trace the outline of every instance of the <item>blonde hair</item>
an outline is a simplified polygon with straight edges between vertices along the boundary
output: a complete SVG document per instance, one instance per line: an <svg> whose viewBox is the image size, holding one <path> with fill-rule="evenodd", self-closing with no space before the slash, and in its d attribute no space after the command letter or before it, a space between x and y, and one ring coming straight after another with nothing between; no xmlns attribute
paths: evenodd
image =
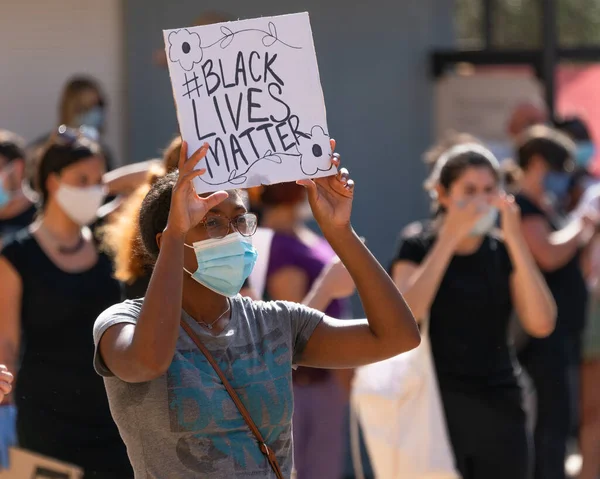
<svg viewBox="0 0 600 479"><path fill-rule="evenodd" d="M181 136L177 135L173 139L167 147L163 152L163 165L167 173L173 171L177 169L183 140Z"/></svg>
<svg viewBox="0 0 600 479"><path fill-rule="evenodd" d="M69 80L65 86L61 96L59 107L59 124L64 124L68 126L74 126L76 117L83 112L81 101L82 93L89 90L95 91L101 104L105 105L105 97L98 83L90 77L78 76Z"/></svg>
<svg viewBox="0 0 600 479"><path fill-rule="evenodd" d="M115 269L115 278L130 285L146 273L148 266L147 258L141 238L138 221L141 204L153 185L161 178L171 171L177 170L182 143L182 139L179 135L174 137L168 146L163 152L162 165L151 167L148 173L146 182L129 195L117 213L112 216L110 222L100 230L103 250L113 256Z"/></svg>
<svg viewBox="0 0 600 479"><path fill-rule="evenodd" d="M138 221L140 206L153 184L165 175L166 171L163 166L155 166L150 169L146 182L129 195L119 210L101 230L100 235L102 242L102 249L114 257L114 277L120 281L131 284L144 275L148 266L145 255L145 250L141 241Z"/></svg>

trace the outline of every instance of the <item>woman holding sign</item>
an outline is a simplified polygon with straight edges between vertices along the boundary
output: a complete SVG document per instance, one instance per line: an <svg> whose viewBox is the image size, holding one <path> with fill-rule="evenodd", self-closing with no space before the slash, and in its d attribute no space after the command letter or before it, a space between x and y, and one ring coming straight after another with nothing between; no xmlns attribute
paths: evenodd
<svg viewBox="0 0 600 479"><path fill-rule="evenodd" d="M437 201L438 213L433 221L423 224L420 230L408 233L402 240L393 269L393 278L418 319L429 318L430 342L449 434L458 469L464 479L528 479L530 471L525 412L522 407L522 394L512 346L507 340L509 323L514 306L525 330L535 337L546 337L554 328L556 306L520 232L519 210L513 198L500 191L500 175L498 161L488 150L477 144L463 144L451 148L436 163L427 184ZM493 232L499 211L502 219L502 235Z"/></svg>
<svg viewBox="0 0 600 479"><path fill-rule="evenodd" d="M97 320L93 337L97 346L95 367L104 378L112 410L136 472L154 477L204 478L239 477L289 477L292 467L291 423L293 403L291 371L294 365L325 368L350 368L387 358L416 347L421 340L413 318L397 288L351 228L350 217L355 185L344 169L334 176L301 182L307 189L312 210L326 238L353 276L369 320L339 321L306 307L288 302L255 302L237 295L257 259L249 238L256 230L255 216L247 212L244 194L237 190L198 197L191 181L205 171L193 169L207 152L207 144L187 160L187 146L183 145L178 173L169 174L154 185L142 204L139 221L144 247L156 264L145 299L125 302L106 310ZM340 160L337 156L331 160L337 166Z"/></svg>

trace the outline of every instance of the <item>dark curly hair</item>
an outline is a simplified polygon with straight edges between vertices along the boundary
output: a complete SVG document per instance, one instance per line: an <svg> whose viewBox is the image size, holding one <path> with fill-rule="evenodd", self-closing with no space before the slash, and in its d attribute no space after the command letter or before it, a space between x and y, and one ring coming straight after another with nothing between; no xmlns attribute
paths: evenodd
<svg viewBox="0 0 600 479"><path fill-rule="evenodd" d="M159 252L159 248L155 236L166 228L168 220L172 195L172 191L178 179L178 171L176 170L158 179L152 186L142 202L139 213L139 230L141 238L145 251L152 263L156 262Z"/></svg>
<svg viewBox="0 0 600 479"><path fill-rule="evenodd" d="M17 135L9 131L0 129L0 156L6 159L8 163L18 159L25 160L26 156L25 149L25 143L23 139Z"/></svg>
<svg viewBox="0 0 600 479"><path fill-rule="evenodd" d="M519 167L524 170L527 170L532 160L535 156L540 156L554 171L561 171L572 172L574 167L575 145L573 141L564 133L558 130L542 125L536 125L525 131L520 137L517 143L517 158Z"/></svg>
<svg viewBox="0 0 600 479"><path fill-rule="evenodd" d="M140 236L138 221L141 204L154 183L165 175L165 168L161 166L152 166L147 177L146 182L129 195L117 212L111 216L107 224L99 231L102 242L102 249L114 257L115 277L120 281L131 284L147 273L147 263L148 259Z"/></svg>
<svg viewBox="0 0 600 479"><path fill-rule="evenodd" d="M163 232L167 225L170 209L173 188L178 180L178 169L160 178L152 185L141 205L139 212L139 232L142 244L145 250L148 265L153 265L158 257L159 249L156 239L157 234ZM248 194L243 190L237 189L228 191L230 196L237 195L241 196L247 208L249 206L248 201ZM209 194L199 196L208 196Z"/></svg>

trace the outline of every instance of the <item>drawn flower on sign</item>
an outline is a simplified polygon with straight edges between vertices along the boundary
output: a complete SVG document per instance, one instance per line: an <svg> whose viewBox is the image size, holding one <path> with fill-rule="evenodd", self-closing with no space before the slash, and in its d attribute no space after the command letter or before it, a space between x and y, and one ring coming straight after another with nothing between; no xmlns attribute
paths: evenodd
<svg viewBox="0 0 600 479"><path fill-rule="evenodd" d="M199 35L186 29L171 32L168 37L169 47L169 58L171 62L178 63L186 71L191 71L195 65L201 62L203 58L203 50L201 46L201 39Z"/></svg>
<svg viewBox="0 0 600 479"><path fill-rule="evenodd" d="M311 130L310 135L310 139L303 139L298 146L298 151L300 155L300 165L303 173L309 176L315 175L319 171L327 171L332 168L329 163L329 159L332 155L330 140L329 135L319 126L314 126ZM328 165L327 168L323 168L324 165Z"/></svg>

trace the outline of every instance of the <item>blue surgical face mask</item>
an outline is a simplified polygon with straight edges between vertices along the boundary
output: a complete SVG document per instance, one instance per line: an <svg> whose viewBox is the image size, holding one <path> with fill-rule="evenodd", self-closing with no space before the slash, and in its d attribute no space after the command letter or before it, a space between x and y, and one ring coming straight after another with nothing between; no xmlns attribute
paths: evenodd
<svg viewBox="0 0 600 479"><path fill-rule="evenodd" d="M2 208L7 205L10 201L11 200L11 196L7 190L2 183L1 181L0 183L0 208Z"/></svg>
<svg viewBox="0 0 600 479"><path fill-rule="evenodd" d="M497 220L498 216L498 210L494 207L490 207L488 211L484 216L479 219L472 229L470 233L471 236L481 236L485 235L491 231L496 225Z"/></svg>
<svg viewBox="0 0 600 479"><path fill-rule="evenodd" d="M12 191L8 189L7 182L7 177L11 169L11 164L10 164L0 172L0 208L6 206L11 200L13 195Z"/></svg>
<svg viewBox="0 0 600 479"><path fill-rule="evenodd" d="M185 246L194 249L198 265L194 274L183 268L194 280L215 292L224 296L233 297L239 293L244 283L251 274L257 259L257 252L249 239L236 232L221 239L208 239Z"/></svg>
<svg viewBox="0 0 600 479"><path fill-rule="evenodd" d="M595 148L593 143L589 141L585 142L581 142L577 144L576 155L576 162L577 166L581 167L586 168L588 167L595 154Z"/></svg>
<svg viewBox="0 0 600 479"><path fill-rule="evenodd" d="M104 112L103 108L99 106L95 106L79 116L77 120L78 126L86 126L94 128L98 130L102 128L104 121Z"/></svg>
<svg viewBox="0 0 600 479"><path fill-rule="evenodd" d="M544 187L546 192L550 193L558 200L563 199L566 195L568 191L570 182L570 177L568 173L564 172L559 172L551 171L545 174L544 181Z"/></svg>

